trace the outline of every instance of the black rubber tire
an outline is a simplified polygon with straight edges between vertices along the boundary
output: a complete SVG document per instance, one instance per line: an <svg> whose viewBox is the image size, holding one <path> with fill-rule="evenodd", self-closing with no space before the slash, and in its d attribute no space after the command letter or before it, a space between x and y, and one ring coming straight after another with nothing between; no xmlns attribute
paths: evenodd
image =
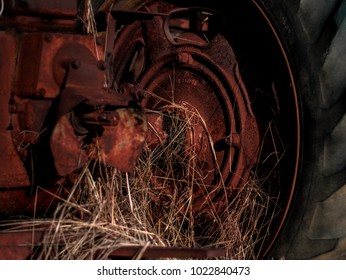
<svg viewBox="0 0 346 280"><path fill-rule="evenodd" d="M346 174L345 170L346 166L346 81L345 77L346 69L346 17L346 1L287 0L279 1L270 1L260 0L284 41L290 56L291 62L298 72L296 76L302 99L304 136L302 165L300 178L291 212L279 239L268 258L281 259L346 259L346 218L345 214L346 206Z"/></svg>

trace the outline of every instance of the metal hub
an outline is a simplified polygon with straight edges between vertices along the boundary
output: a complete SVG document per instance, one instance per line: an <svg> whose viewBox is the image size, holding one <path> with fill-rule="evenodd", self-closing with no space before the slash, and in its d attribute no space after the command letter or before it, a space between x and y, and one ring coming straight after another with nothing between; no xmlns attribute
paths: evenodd
<svg viewBox="0 0 346 280"><path fill-rule="evenodd" d="M114 73L118 73L114 82L117 87L127 89L132 86L139 92L145 92L145 97L141 102L142 107L160 113L179 108L189 112L199 118L193 125L193 134L185 144L193 144L198 156L198 163L202 171L203 184L207 185L215 207L221 211L233 191L242 187L248 179L250 172L257 160L259 145L259 134L255 118L252 111L247 92L239 73L237 61L230 45L222 35L213 35L210 41L202 38L213 33L213 18L219 15L215 12L198 9L174 9L166 14L148 14L137 12L127 14L127 18L133 17L133 22L120 30L115 46L115 50L123 50L119 53L115 53ZM201 197L196 191L195 210L199 210L205 202L205 197ZM141 17L151 17L151 20L140 22ZM124 11L119 14L114 13L115 19L119 16L124 16ZM160 9L164 10L169 7L160 4ZM132 65L140 65L140 69L131 68ZM224 190L226 185L226 197Z"/></svg>

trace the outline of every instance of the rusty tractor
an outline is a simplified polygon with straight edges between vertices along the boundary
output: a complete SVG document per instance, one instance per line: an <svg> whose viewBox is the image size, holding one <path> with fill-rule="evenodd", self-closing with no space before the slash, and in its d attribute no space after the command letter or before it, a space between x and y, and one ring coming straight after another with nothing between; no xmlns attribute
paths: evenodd
<svg viewBox="0 0 346 280"><path fill-rule="evenodd" d="M66 0L62 1L24 0L4 0L1 4L0 29L0 134L0 217L4 221L14 218L44 215L52 201L47 197L58 190L57 185L74 179L71 175L91 160L97 160L96 154L91 151L96 142L105 164L124 172L132 172L145 144L154 146L170 137L170 123L164 118L165 108L173 101L177 104L188 104L202 116L204 124L196 123L193 139L198 151L199 163L204 168L203 181L211 186L220 181L224 182L222 188L209 190L214 209L222 210L228 202L219 198L219 192L226 192L230 198L234 191L241 189L253 174L271 184L264 187L276 200L280 211L274 215L274 222L267 228L270 233L266 247L261 249L260 257L267 256L283 230L295 196L302 165L302 92L308 83L298 75L298 60L303 56L292 51L299 40L291 40L292 30L273 16L273 8L264 1L233 1L231 11L221 1L197 3L193 1L97 1ZM0 232L0 258L26 259L30 254L30 246L18 246L32 239L31 231L18 233ZM152 257L168 256L197 257L209 256L220 251L183 248L153 249L147 253ZM133 249L128 248L113 254L130 256ZM206 206L203 201L196 201L196 212ZM36 235L35 242L39 244L40 236Z"/></svg>

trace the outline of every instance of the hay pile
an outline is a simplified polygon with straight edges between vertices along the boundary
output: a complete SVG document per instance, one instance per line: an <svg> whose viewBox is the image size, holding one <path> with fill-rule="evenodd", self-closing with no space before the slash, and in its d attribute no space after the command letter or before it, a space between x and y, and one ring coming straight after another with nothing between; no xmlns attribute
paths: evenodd
<svg viewBox="0 0 346 280"><path fill-rule="evenodd" d="M145 147L136 167L132 173L123 173L113 168L105 167L100 161L91 163L82 170L67 199L59 205L50 224L49 230L45 236L42 249L37 257L43 259L75 259L106 258L110 252L119 247L131 245L137 245L145 247L150 245L200 248L201 247L222 247L228 249L224 259L256 259L258 250L264 240L263 229L271 219L265 219L273 201L261 188L261 182L253 176L223 211L211 211L212 215L207 217L195 212L193 194L197 184L199 188L207 188L203 184L202 173L197 166L198 156L193 142L188 140L186 131L193 132L193 126L198 122L205 124L196 110L192 110L183 105L170 105L163 109L170 116L170 137L163 143L154 147ZM211 200L205 192L205 201Z"/></svg>
<svg viewBox="0 0 346 280"><path fill-rule="evenodd" d="M68 189L68 196L61 199L52 219L24 221L16 225L17 228L30 226L35 230L45 228L46 232L41 245L34 253L36 259L107 259L112 251L123 246L141 246L145 248L152 246L203 248L226 248L226 255L221 259L256 259L259 249L265 240L264 232L268 228L272 214L267 212L275 201L262 190L261 182L253 175L244 187L237 192L233 200L221 211L210 210L208 215L202 215L202 211L194 211L194 194L195 188L207 189L203 182L202 173L197 166L198 157L193 141L186 141L196 122L204 122L196 110L192 110L183 105L167 106L165 110L171 121L170 137L163 143L154 147L145 147L133 172L125 173L103 165L102 160L91 162L78 172L74 185ZM211 202L207 192L202 192L205 196L205 202ZM221 179L218 187L223 187ZM206 203L207 207L213 204Z"/></svg>

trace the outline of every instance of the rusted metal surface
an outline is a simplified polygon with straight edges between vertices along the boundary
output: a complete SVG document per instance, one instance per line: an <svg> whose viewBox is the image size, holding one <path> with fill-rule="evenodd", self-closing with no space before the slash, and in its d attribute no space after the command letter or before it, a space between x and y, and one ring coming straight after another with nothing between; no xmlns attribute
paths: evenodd
<svg viewBox="0 0 346 280"><path fill-rule="evenodd" d="M13 114L8 111L11 110L11 88L13 79L13 75L15 67L16 49L16 38L10 34L0 32L1 49L0 56L0 134L1 138L0 145L0 187L5 188L25 186L29 185L29 178L25 169L24 164L21 160L11 137L12 119Z"/></svg>
<svg viewBox="0 0 346 280"><path fill-rule="evenodd" d="M80 6L78 10L78 0L63 1L25 0L4 0L4 11L0 18L0 28L4 30L10 30L10 29L22 32L42 32L46 31L55 32L75 32L81 29L81 22L85 22L86 18L85 10Z"/></svg>
<svg viewBox="0 0 346 280"><path fill-rule="evenodd" d="M57 171L60 176L64 176L69 174L76 170L84 165L88 158L86 152L81 149L83 141L82 142L81 136L76 135L67 115L63 115L59 120L55 126L50 139L50 145L55 167Z"/></svg>
<svg viewBox="0 0 346 280"><path fill-rule="evenodd" d="M160 259L167 258L190 259L204 259L221 257L225 256L225 248L195 248L173 247L150 247L145 248L141 246L126 246L115 250L109 255L109 259L116 258L114 259L122 258L136 258L136 256L141 256L141 259Z"/></svg>
<svg viewBox="0 0 346 280"><path fill-rule="evenodd" d="M0 258L2 260L21 260L30 259L34 246L40 242L42 237L42 231L33 232L31 231L22 231L18 232L0 232L0 251L1 249Z"/></svg>
<svg viewBox="0 0 346 280"><path fill-rule="evenodd" d="M56 98L60 93L67 72L72 62L83 61L84 64L96 64L97 58L97 53L102 56L102 48L95 49L95 44L93 38L88 36L66 34L45 32L26 33L21 37L16 47L19 49L19 53L16 80L14 91L15 95L22 98ZM99 82L98 77L89 76L88 84L94 81Z"/></svg>
<svg viewBox="0 0 346 280"><path fill-rule="evenodd" d="M119 109L115 111L116 115L116 125L112 126L104 126L104 130L98 142L100 146L104 159L106 163L119 169L120 170L130 172L135 167L139 156L145 143L147 131L147 125L145 115L139 111L137 113L135 109Z"/></svg>
<svg viewBox="0 0 346 280"><path fill-rule="evenodd" d="M16 47L20 48L15 87L13 91L14 95L11 110L13 114L13 122L12 135L22 159L26 161L29 156L27 148L33 145L41 146L46 144L39 143L42 135L50 134L50 146L55 168L59 176L65 176L83 165L88 158L83 148L83 137L77 135L70 121L66 115L83 105L94 110L95 114L100 114L100 118L104 117L103 113L99 112L99 108L106 106L111 107L115 110L119 107L129 107L132 99L128 96L120 95L105 88L106 65L97 57L102 57L102 49L96 49L92 37L78 35L43 33L31 33L23 36L21 44ZM101 148L108 150L103 155L107 163L122 170L130 171L134 166L144 143L146 131L146 122L139 108L126 115L122 115L117 122L112 124L113 128L105 128L101 136L96 134ZM102 122L99 126L111 124ZM122 147L116 149L111 146ZM36 165L43 164L37 161Z"/></svg>
<svg viewBox="0 0 346 280"><path fill-rule="evenodd" d="M170 247L150 246L146 247L142 246L121 246L113 251L108 255L108 259L133 259L137 258L142 259L162 259L166 258L187 259L202 259L222 257L225 255L225 248L198 248L176 247ZM0 251L2 252L0 255L0 259L5 260L35 259L35 251L39 251L42 244L42 239L44 235L44 230L36 229L37 230L8 231L0 232ZM94 255L98 255L97 251Z"/></svg>
<svg viewBox="0 0 346 280"><path fill-rule="evenodd" d="M146 143L147 143L149 147L153 148L159 145L164 143L168 138L169 134L169 129L165 128L164 122L164 118L163 113L157 112L151 112L146 114L148 125L148 133L146 139Z"/></svg>
<svg viewBox="0 0 346 280"><path fill-rule="evenodd" d="M105 82L104 65L96 61L88 63L88 55L85 55L84 59L73 59L70 63L68 76L65 89L62 91L57 109L57 117L61 118L75 109L77 110L74 115L75 118L79 118L84 123L85 127L92 131L100 131L100 133L94 133L93 137L101 151L105 163L125 171L129 171L133 169L144 144L146 129L146 124L145 117L139 108L135 109L119 109L119 107L127 107L131 106L131 98L110 92L104 86ZM55 128L50 143L53 154L55 164L59 175L66 175L80 166L88 159L82 149L83 143L81 137L76 136L69 121L66 119ZM68 151L71 156L65 156L60 153L65 146L69 147ZM61 142L62 133L67 131L65 143ZM74 145L68 145L68 140L72 144ZM92 112L84 113L84 110Z"/></svg>
<svg viewBox="0 0 346 280"><path fill-rule="evenodd" d="M22 14L40 16L44 16L65 17L76 17L78 10L78 1L76 0L65 1L53 0L45 1L47 0L14 0L12 1L5 1L6 7L10 13L15 14Z"/></svg>
<svg viewBox="0 0 346 280"><path fill-rule="evenodd" d="M99 135L95 135L95 140L96 146L100 148L101 157L104 162L120 170L129 172L135 167L136 163L146 139L147 129L146 119L144 114L133 109L126 109L122 108L111 112L94 112L90 114L84 114L79 119L86 125L97 126L101 129ZM57 171L60 176L64 176L69 174L82 166L87 160L94 159L98 159L95 155L99 154L92 153L88 156L87 152L82 149L83 145L83 139L88 135L76 135L74 128L71 123L68 116L65 115L60 118L53 131L50 142L51 149Z"/></svg>
<svg viewBox="0 0 346 280"><path fill-rule="evenodd" d="M44 31L49 32L75 32L80 29L78 21L68 19L52 18L48 20L47 19L43 19L39 17L17 16L10 17L8 16L0 16L0 28L9 29L15 30L21 32L35 32L39 31L44 32Z"/></svg>
<svg viewBox="0 0 346 280"><path fill-rule="evenodd" d="M0 190L0 221L10 219L28 217L34 217L36 212L37 216L42 215L51 215L51 213L55 211L55 207L60 200L56 197L65 197L66 194L62 188L58 187L52 187L47 190L36 188L11 188L10 189L2 188Z"/></svg>

